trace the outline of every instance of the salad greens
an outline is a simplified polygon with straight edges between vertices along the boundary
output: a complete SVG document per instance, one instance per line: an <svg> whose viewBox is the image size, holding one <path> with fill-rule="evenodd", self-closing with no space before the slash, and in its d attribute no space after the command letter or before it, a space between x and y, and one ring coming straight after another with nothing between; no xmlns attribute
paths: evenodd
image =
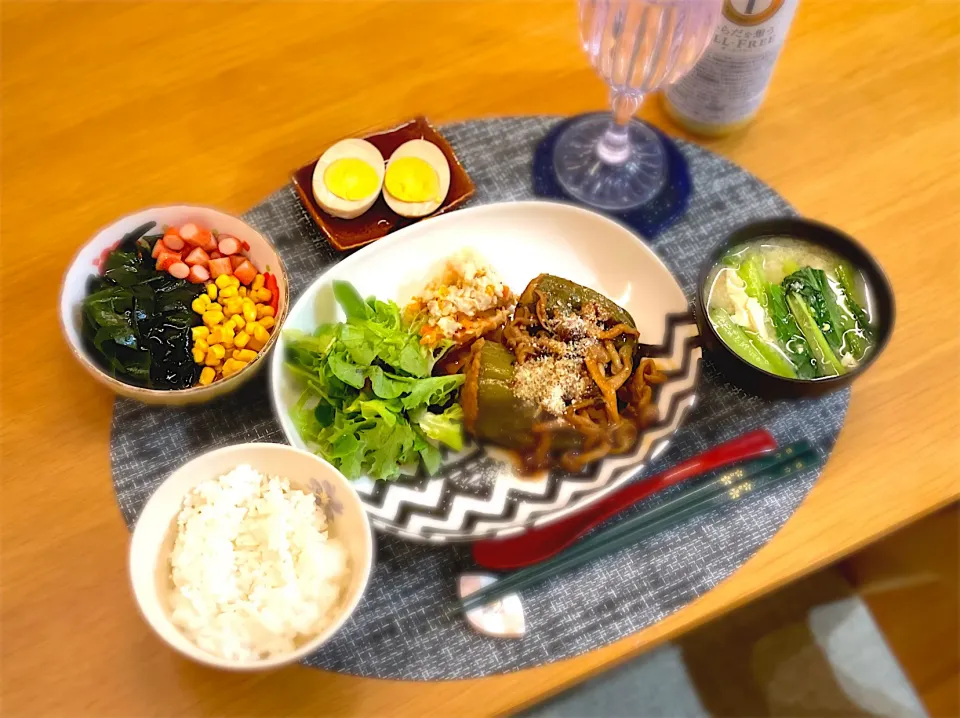
<svg viewBox="0 0 960 718"><path fill-rule="evenodd" d="M464 376L430 376L435 363L450 346L449 342L433 352L421 345L418 327L405 324L396 303L362 298L350 283L334 281L334 296L346 315L346 322L321 325L312 335L294 330L285 331L286 367L303 382L304 391L291 413L300 435L350 479L366 474L378 479L395 479L403 473L413 473L421 460L427 473L435 473L441 462L440 444L459 451L463 445L463 411L456 401Z"/></svg>
<svg viewBox="0 0 960 718"><path fill-rule="evenodd" d="M192 311L191 303L205 288L156 270L149 239L143 236L156 224L151 222L138 228L124 237L115 250L106 255L101 264L101 275L91 278L82 307L82 337L88 351L107 373L127 383L154 389L183 389L195 384L202 368L195 363L191 354L192 340L190 329L201 322L199 315Z"/></svg>

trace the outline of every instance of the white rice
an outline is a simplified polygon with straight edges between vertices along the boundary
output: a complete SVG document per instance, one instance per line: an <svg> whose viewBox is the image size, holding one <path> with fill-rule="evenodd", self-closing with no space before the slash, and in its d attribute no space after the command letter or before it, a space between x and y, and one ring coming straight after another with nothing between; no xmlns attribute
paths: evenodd
<svg viewBox="0 0 960 718"><path fill-rule="evenodd" d="M200 648L228 660L250 661L291 652L332 623L348 573L348 555L338 540L328 538L326 519L313 494L291 489L287 479L265 476L243 464L220 478L202 482L187 495L177 521L177 536L170 560L172 621Z"/></svg>

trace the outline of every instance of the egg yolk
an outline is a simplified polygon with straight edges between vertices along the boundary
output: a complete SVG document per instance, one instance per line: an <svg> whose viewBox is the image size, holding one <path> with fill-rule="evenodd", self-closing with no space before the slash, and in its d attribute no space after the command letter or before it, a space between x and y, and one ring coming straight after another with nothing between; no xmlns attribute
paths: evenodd
<svg viewBox="0 0 960 718"><path fill-rule="evenodd" d="M325 169L323 177L324 183L331 193L342 199L350 201L357 201L368 197L378 190L379 181L377 173L369 163L356 158L342 158L334 161Z"/></svg>
<svg viewBox="0 0 960 718"><path fill-rule="evenodd" d="M439 186L439 177L435 169L426 161L417 157L402 157L391 161L388 165L385 176L385 185L388 192L394 197L402 201L411 202L441 201Z"/></svg>

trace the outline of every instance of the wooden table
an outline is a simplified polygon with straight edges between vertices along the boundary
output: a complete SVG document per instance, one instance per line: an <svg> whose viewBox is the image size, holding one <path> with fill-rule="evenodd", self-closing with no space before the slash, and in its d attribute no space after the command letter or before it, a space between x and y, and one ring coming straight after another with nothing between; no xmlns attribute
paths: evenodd
<svg viewBox="0 0 960 718"><path fill-rule="evenodd" d="M578 658L510 675L480 680L427 684L364 680L299 668L258 676L221 675L190 665L159 644L138 615L126 582L127 533L114 500L107 452L112 398L77 367L60 340L55 308L58 281L76 247L100 226L135 208L177 201L211 204L239 213L288 180L288 172L335 140L424 112L437 122L494 115L577 112L604 107L607 94L578 47L573 0L246 3L14 2L2 3L3 396L2 597L3 711L5 715L120 716L203 714L473 715L507 712L545 697L852 551L958 497L958 276L960 132L958 92L960 6L948 0L843 3L803 0L765 108L750 131L708 145L762 177L806 213L844 228L867 244L890 274L900 309L894 340L875 368L856 384L845 428L821 480L782 531L735 575L700 600L646 631ZM655 105L643 114L668 127Z"/></svg>

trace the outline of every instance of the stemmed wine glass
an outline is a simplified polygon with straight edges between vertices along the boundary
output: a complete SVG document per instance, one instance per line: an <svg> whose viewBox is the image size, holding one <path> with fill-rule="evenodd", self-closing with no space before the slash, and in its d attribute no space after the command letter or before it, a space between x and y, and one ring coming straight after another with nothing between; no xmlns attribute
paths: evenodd
<svg viewBox="0 0 960 718"><path fill-rule="evenodd" d="M708 44L718 19L723 0L579 0L581 40L593 66L611 88L612 119L598 115L588 115L570 124L558 137L553 156L554 171L561 186L574 198L586 204L609 211L626 211L640 206L651 200L662 188L666 179L666 152L656 133L633 116L645 96L663 86L678 80L692 68Z"/></svg>

